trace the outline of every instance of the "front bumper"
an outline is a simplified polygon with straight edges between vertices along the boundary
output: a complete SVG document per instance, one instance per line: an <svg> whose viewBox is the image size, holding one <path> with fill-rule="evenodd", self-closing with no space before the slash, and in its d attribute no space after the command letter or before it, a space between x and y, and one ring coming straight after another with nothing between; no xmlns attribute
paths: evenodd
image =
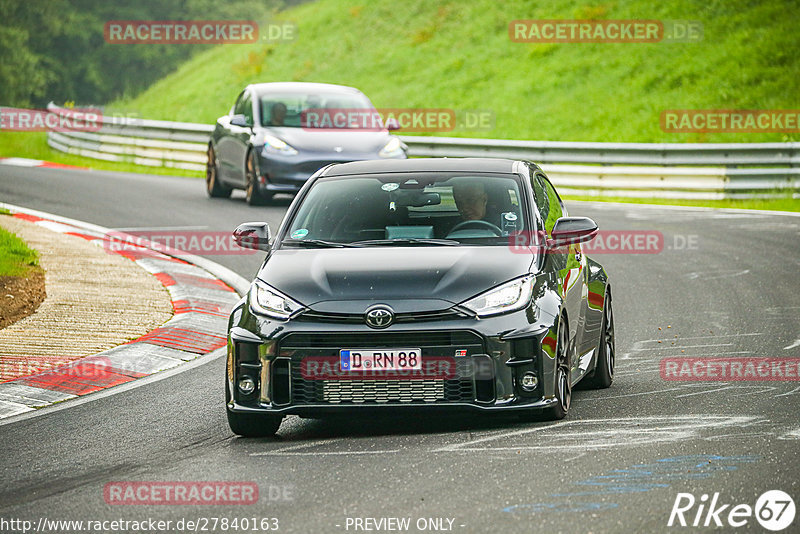
<svg viewBox="0 0 800 534"><path fill-rule="evenodd" d="M286 156L278 154L272 154L266 155L262 150L258 155L259 171L258 186L262 192L277 193L283 192L290 193L296 193L317 170L331 163L342 163L375 159L379 159L378 155L373 153L353 154L345 154L333 152L329 153L306 153L302 152L293 156Z"/></svg>
<svg viewBox="0 0 800 534"><path fill-rule="evenodd" d="M227 388L227 407L232 412L290 414L313 417L339 413L467 411L484 412L546 409L554 403L554 361L550 347L554 347L555 327L549 319L534 321L531 309L481 320L461 315L418 321L399 322L383 330L375 330L355 321L294 318L286 323L252 315L244 304L232 314L228 343ZM339 350L345 348L385 349L399 347L421 348L423 365L445 362L447 371L442 374L408 377L388 374L353 379L342 375L337 365ZM311 362L327 360L332 361L333 374L315 375L309 372ZM534 372L538 384L531 391L522 388L521 377ZM237 386L245 376L257 385L252 393L244 394Z"/></svg>

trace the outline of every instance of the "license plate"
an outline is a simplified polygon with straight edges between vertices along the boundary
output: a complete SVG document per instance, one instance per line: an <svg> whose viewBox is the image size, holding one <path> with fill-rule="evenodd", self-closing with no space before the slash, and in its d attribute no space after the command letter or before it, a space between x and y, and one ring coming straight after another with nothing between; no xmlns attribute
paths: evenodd
<svg viewBox="0 0 800 534"><path fill-rule="evenodd" d="M350 371L393 370L397 371L406 370L422 370L421 350L417 348L396 348L394 349L340 349L340 365L342 371Z"/></svg>

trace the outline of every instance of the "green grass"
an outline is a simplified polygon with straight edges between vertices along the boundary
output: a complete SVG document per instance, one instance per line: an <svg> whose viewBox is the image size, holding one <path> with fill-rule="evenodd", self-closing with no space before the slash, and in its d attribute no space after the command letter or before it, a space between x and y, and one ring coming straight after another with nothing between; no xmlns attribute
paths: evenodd
<svg viewBox="0 0 800 534"><path fill-rule="evenodd" d="M432 135L561 141L636 142L767 142L800 140L800 134L766 133L662 133L659 118L664 109L800 109L800 35L795 26L800 17L800 3L788 0L769 2L682 0L654 3L643 0L610 0L590 5L580 1L530 0L409 0L401 5L389 0L319 0L298 5L279 14L277 18L298 23L298 39L292 42L221 45L201 53L139 95L109 104L117 112L146 118L207 123L226 113L243 87L250 83L276 81L313 81L350 85L362 89L378 107L447 108L458 110L487 110L495 116L492 129L436 132ZM685 43L582 43L536 44L510 42L507 25L515 19L593 19L630 19L695 20L703 23L703 41ZM0 155L28 157L100 169L199 176L203 173L111 163L61 154L46 147L43 134L0 134ZM728 206L787 206L794 211L795 201L730 201L719 201ZM685 203L681 201L647 199L642 202ZM696 201L699 205L716 206L716 201Z"/></svg>
<svg viewBox="0 0 800 534"><path fill-rule="evenodd" d="M0 227L0 276L11 276L18 277L27 275L31 268L38 266L38 256L36 252L28 247L18 236Z"/></svg>
<svg viewBox="0 0 800 534"><path fill-rule="evenodd" d="M609 1L589 6L577 1L409 0L399 5L394 0L318 0L289 9L279 16L298 23L298 39L293 42L221 45L197 56L135 98L114 103L115 107L150 118L210 123L227 111L246 83L277 81L314 81L351 85L362 89L378 107L419 107L490 110L496 116L491 130L459 130L438 135L515 139L628 142L756 142L800 140L800 135L776 133L725 133L703 134L665 133L660 130L659 115L665 109L800 109L800 35L795 28L800 16L800 3L787 1L764 2L684 0L656 3L640 0ZM693 43L580 43L538 44L510 42L507 25L514 19L587 19L689 19L703 22L704 39Z"/></svg>
<svg viewBox="0 0 800 534"><path fill-rule="evenodd" d="M97 170L144 173L158 175L183 176L190 176L197 177L204 176L203 172L136 165L132 163L112 162L68 154L52 149L47 145L45 132L0 132L0 157L17 157L42 160Z"/></svg>
<svg viewBox="0 0 800 534"><path fill-rule="evenodd" d="M800 212L800 199L794 199L790 197L783 197L771 199L735 199L713 200L670 199L658 198L637 198L606 196L598 197L587 195L563 195L564 200L619 202L626 203L668 205L737 209L750 209L795 212Z"/></svg>

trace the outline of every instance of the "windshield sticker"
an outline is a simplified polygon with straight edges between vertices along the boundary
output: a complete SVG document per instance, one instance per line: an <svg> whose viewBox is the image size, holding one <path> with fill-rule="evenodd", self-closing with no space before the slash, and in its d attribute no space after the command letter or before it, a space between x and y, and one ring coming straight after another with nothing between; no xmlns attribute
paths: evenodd
<svg viewBox="0 0 800 534"><path fill-rule="evenodd" d="M296 230L291 234L291 238L296 239L302 239L308 235L309 231L308 229L303 228L301 229Z"/></svg>
<svg viewBox="0 0 800 534"><path fill-rule="evenodd" d="M390 192L395 190L398 189L399 185L398 183L390 183L392 182L381 185L381 189L387 192Z"/></svg>

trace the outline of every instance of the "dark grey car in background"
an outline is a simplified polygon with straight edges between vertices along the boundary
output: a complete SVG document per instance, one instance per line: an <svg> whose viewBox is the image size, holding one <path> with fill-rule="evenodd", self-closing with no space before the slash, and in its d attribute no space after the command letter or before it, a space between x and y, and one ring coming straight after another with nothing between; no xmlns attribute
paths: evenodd
<svg viewBox="0 0 800 534"><path fill-rule="evenodd" d="M296 193L313 173L328 164L362 160L406 158L407 146L382 126L378 128L310 128L304 121L305 112L320 110L360 110L378 115L368 98L359 89L343 86L317 83L281 82L248 85L239 96L228 114L218 119L208 146L206 182L208 195L212 197L229 197L233 189L245 189L247 202L253 206L269 200L275 193ZM389 124L388 129L395 129L397 125Z"/></svg>

